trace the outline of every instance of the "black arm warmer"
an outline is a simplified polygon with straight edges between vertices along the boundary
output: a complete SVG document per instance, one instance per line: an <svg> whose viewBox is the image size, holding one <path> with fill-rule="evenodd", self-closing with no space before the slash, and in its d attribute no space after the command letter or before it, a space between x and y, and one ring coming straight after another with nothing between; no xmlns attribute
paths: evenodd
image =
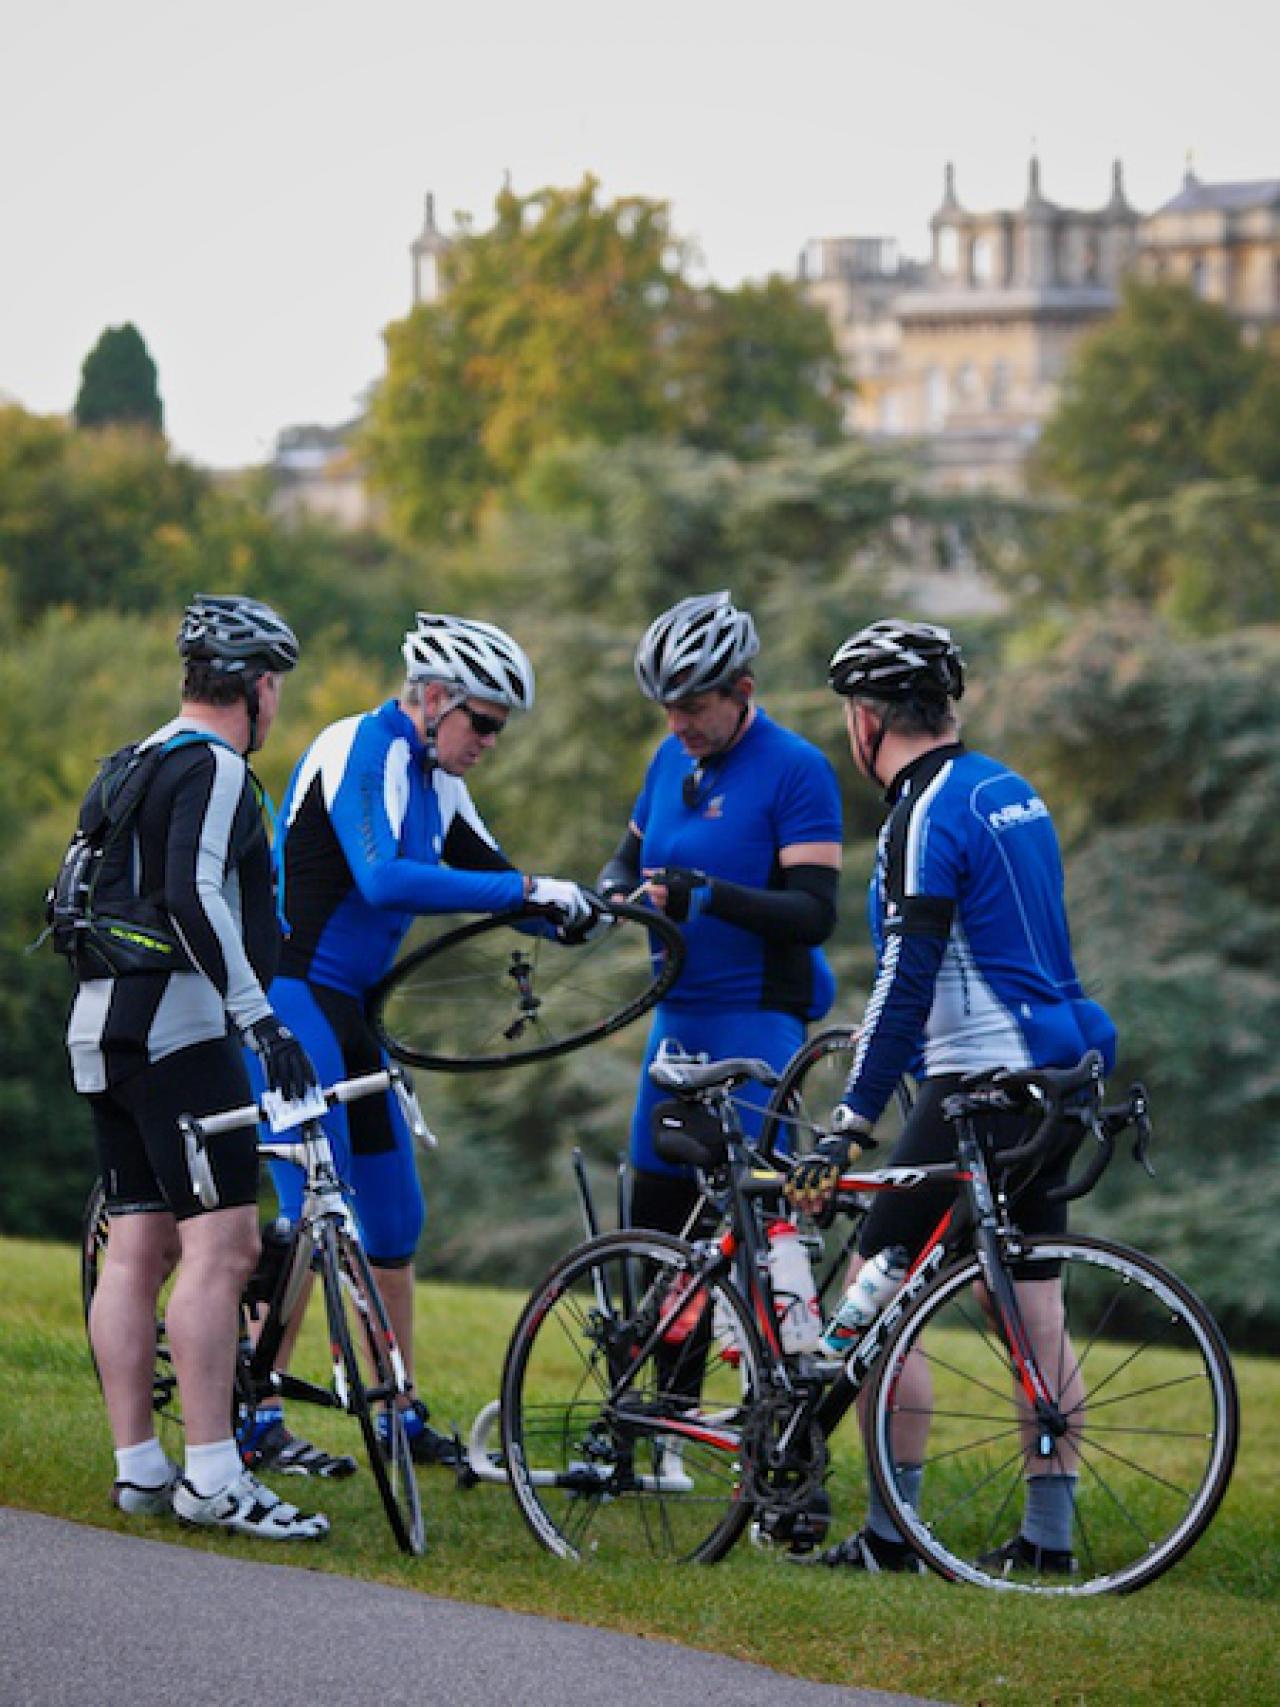
<svg viewBox="0 0 1280 1707"><path fill-rule="evenodd" d="M640 862L642 840L630 825L618 845L599 873L595 886L600 893L606 895L620 889L629 894L634 891L641 881Z"/></svg>
<svg viewBox="0 0 1280 1707"><path fill-rule="evenodd" d="M817 947L831 935L837 921L836 902L840 872L829 866L799 865L781 868L782 889L751 888L712 877L709 896L703 910L710 915L744 928L767 940Z"/></svg>

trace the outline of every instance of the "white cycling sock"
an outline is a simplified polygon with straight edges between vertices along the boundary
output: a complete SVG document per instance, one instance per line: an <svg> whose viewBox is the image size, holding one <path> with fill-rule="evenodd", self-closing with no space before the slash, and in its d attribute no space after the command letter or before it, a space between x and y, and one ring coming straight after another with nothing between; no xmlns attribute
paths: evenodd
<svg viewBox="0 0 1280 1707"><path fill-rule="evenodd" d="M234 1439L230 1437L224 1441L194 1446L188 1445L186 1452L185 1477L200 1497L207 1498L221 1491L237 1480L243 1472L244 1467Z"/></svg>
<svg viewBox="0 0 1280 1707"><path fill-rule="evenodd" d="M143 1442L115 1451L117 1479L141 1488L157 1488L166 1483L171 1473L171 1462L156 1438L153 1436Z"/></svg>

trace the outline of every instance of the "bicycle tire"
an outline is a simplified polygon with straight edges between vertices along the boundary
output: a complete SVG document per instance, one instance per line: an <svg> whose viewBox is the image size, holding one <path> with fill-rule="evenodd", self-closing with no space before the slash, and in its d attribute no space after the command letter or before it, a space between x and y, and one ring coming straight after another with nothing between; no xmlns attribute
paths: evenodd
<svg viewBox="0 0 1280 1707"><path fill-rule="evenodd" d="M871 1386L867 1414L867 1449L871 1473L896 1524L921 1558L944 1577L985 1587L1059 1597L1131 1592L1153 1581L1182 1557L1208 1526L1230 1482L1239 1432L1238 1397L1226 1343L1208 1310L1182 1282L1154 1259L1109 1240L1068 1235L1028 1239L1016 1266L1018 1279L1062 1277L1063 1319L1053 1355L1039 1357L1043 1374L1055 1381L1068 1432L1045 1458L1029 1440L1015 1401L1013 1365L1006 1347L973 1291L982 1278L977 1258L970 1256L945 1269L919 1298L907 1305L887 1342ZM1072 1454L1079 1455L1072 1538L1073 1574L1007 1566L993 1555L1019 1532L1024 1476L1071 1469ZM894 1477L893 1432L919 1429L930 1416L919 1503L909 1504ZM932 1404L912 1410L902 1397L902 1366L913 1349L926 1359L933 1386Z"/></svg>
<svg viewBox="0 0 1280 1707"><path fill-rule="evenodd" d="M362 1247L350 1234L325 1223L319 1234L320 1269L334 1363L335 1389L343 1408L359 1422L371 1471L393 1536L402 1551L418 1557L426 1551L425 1525L412 1455L397 1394L405 1392L404 1369L385 1309ZM356 1344L366 1351L373 1373L372 1383L367 1385ZM359 1340L352 1332L349 1307L355 1311L360 1327ZM378 1426L379 1418L386 1418L387 1434L385 1448Z"/></svg>
<svg viewBox="0 0 1280 1707"><path fill-rule="evenodd" d="M638 1230L604 1235L577 1247L554 1265L529 1297L508 1346L501 1385L502 1446L511 1492L537 1543L559 1558L611 1562L632 1558L713 1563L729 1551L749 1523L753 1505L742 1497L742 1436L765 1389L764 1355L747 1306L727 1278L691 1289L688 1276L700 1260L692 1247L666 1234ZM682 1292L689 1301L650 1350L644 1347ZM673 1416L692 1432L678 1435L655 1428L655 1419ZM625 1389L618 1384L628 1346L633 1356Z"/></svg>
<svg viewBox="0 0 1280 1707"><path fill-rule="evenodd" d="M845 1085L856 1046L857 1030L853 1027L836 1025L815 1033L792 1055L770 1097L762 1121L757 1145L771 1161L812 1150L816 1134L821 1132Z"/></svg>
<svg viewBox="0 0 1280 1707"><path fill-rule="evenodd" d="M425 1070L459 1073L481 1072L551 1059L602 1040L650 1010L674 984L684 959L684 935L664 914L628 903L613 903L607 908L619 924L593 941L572 947L548 937L511 932L521 915L498 914L471 921L410 952L371 990L366 1009L372 1028L390 1057Z"/></svg>
<svg viewBox="0 0 1280 1707"><path fill-rule="evenodd" d="M83 1211L80 1250L81 1296L87 1346L96 1377L100 1379L90 1333L90 1314L109 1238L110 1226L103 1183L98 1178L91 1189ZM171 1457L180 1460L182 1456L183 1427L177 1381L162 1313L156 1319L154 1359L152 1381L152 1402L157 1437Z"/></svg>

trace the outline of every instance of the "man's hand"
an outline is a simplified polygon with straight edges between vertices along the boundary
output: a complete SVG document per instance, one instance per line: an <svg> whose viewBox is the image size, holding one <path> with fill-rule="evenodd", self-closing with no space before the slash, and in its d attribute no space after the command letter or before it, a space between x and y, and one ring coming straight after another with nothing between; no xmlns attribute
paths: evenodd
<svg viewBox="0 0 1280 1707"><path fill-rule="evenodd" d="M870 1136L870 1122L841 1103L832 1114L830 1135L823 1139L812 1154L798 1159L793 1166L784 1188L784 1196L793 1208L812 1217L819 1226L829 1225L834 1216L835 1204L840 1178L850 1159L875 1145Z"/></svg>
<svg viewBox="0 0 1280 1707"><path fill-rule="evenodd" d="M318 1076L308 1054L296 1036L272 1013L255 1022L244 1033L245 1040L261 1061L268 1089L276 1092L286 1101L297 1101L319 1087Z"/></svg>
<svg viewBox="0 0 1280 1707"><path fill-rule="evenodd" d="M618 919L599 900L591 891L583 891L590 909L584 919L557 927L556 939L570 946L579 946L596 940L605 935L617 925Z"/></svg>
<svg viewBox="0 0 1280 1707"><path fill-rule="evenodd" d="M711 879L702 871L690 868L666 867L647 870L645 874L650 895L655 906L675 922L682 923L691 917L696 917L704 908L711 895Z"/></svg>
<svg viewBox="0 0 1280 1707"><path fill-rule="evenodd" d="M527 908L540 913L558 927L567 930L590 925L597 913L585 891L576 882L550 877L534 877L529 880L526 902Z"/></svg>
<svg viewBox="0 0 1280 1707"><path fill-rule="evenodd" d="M849 1156L850 1144L846 1139L831 1137L822 1140L815 1152L797 1159L790 1172L783 1191L788 1204L799 1212L811 1217L821 1226L829 1225L834 1215L835 1199L841 1175Z"/></svg>

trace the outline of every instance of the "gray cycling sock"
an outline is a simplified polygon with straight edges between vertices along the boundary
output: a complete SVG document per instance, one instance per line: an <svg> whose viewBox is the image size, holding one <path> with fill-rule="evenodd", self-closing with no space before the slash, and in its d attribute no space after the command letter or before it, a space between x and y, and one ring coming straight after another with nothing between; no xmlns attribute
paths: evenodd
<svg viewBox="0 0 1280 1707"><path fill-rule="evenodd" d="M867 1527L880 1538L902 1544L903 1538L886 1508L873 1481L870 1490L868 1508ZM917 1505L923 1476L923 1466L919 1464L900 1464L894 1467L898 1486L907 1501L913 1506Z"/></svg>
<svg viewBox="0 0 1280 1707"><path fill-rule="evenodd" d="M1022 1534L1025 1539L1038 1547L1065 1552L1071 1552L1077 1475L1036 1475L1027 1479Z"/></svg>

